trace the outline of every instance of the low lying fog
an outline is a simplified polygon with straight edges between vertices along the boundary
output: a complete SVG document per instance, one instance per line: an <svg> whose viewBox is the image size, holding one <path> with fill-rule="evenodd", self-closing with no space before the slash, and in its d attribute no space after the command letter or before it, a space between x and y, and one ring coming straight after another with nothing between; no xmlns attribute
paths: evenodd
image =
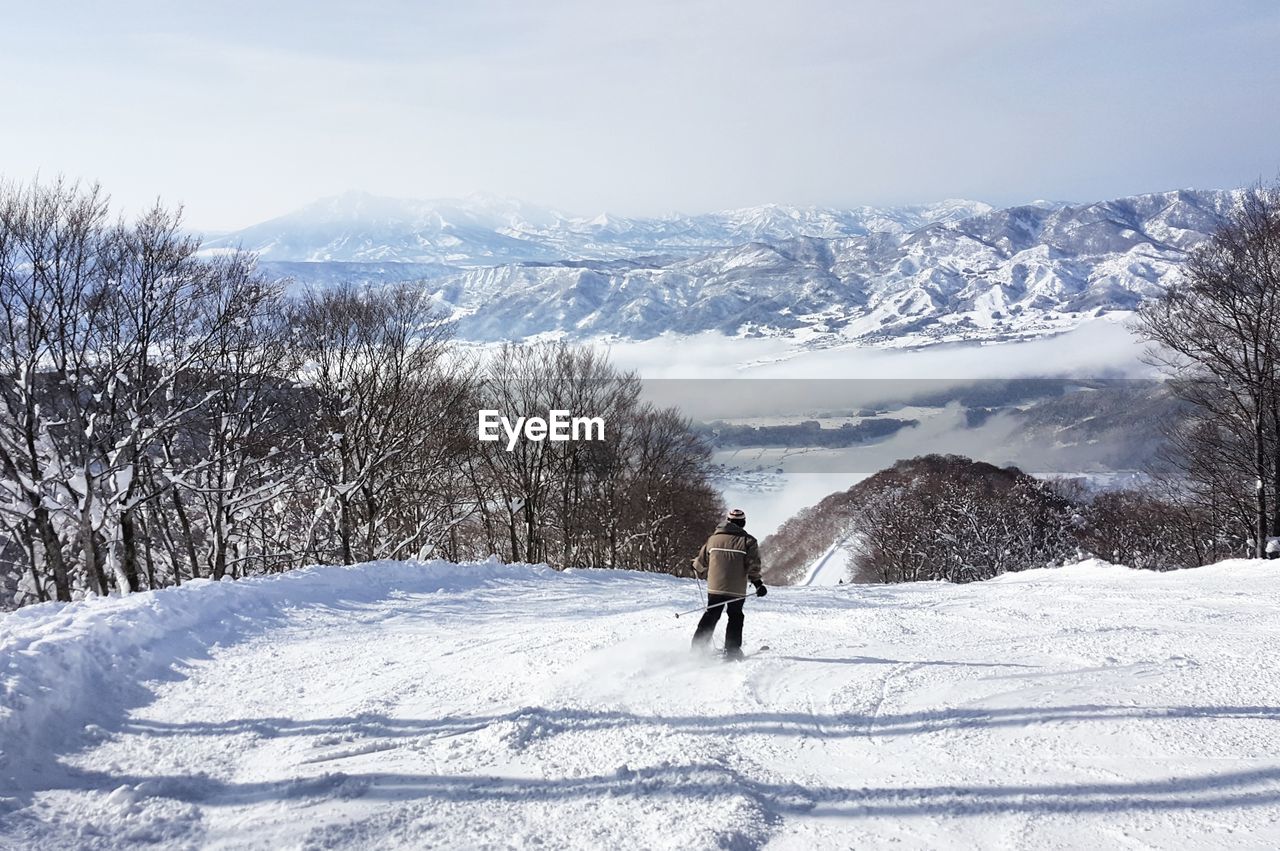
<svg viewBox="0 0 1280 851"><path fill-rule="evenodd" d="M645 380L645 395L656 403L675 405L696 421L774 417L779 422L849 415L868 408L886 416L920 421L886 438L847 448L743 448L718 450L715 460L731 472L723 484L726 501L749 512L751 531L762 538L799 510L903 458L930 453L957 453L999 464L1016 464L1035 474L1089 475L1103 479L1120 475L1109 463L1110 446L1060 446L1021 439L1019 419L999 412L975 428L967 423L965 410L958 404L922 409L902 406L987 380L1026 378L1154 378L1159 374L1141 358L1146 346L1129 331L1126 317L1095 319L1058 336L1020 342L942 345L921 349L884 349L853 346L813 350L798 348L794 340L724 337L712 335L610 344L611 359L619 366L637 371Z"/></svg>

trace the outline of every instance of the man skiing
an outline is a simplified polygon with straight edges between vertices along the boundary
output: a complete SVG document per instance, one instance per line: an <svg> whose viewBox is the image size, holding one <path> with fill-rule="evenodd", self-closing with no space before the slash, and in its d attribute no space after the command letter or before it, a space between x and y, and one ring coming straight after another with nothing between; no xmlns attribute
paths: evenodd
<svg viewBox="0 0 1280 851"><path fill-rule="evenodd" d="M768 592L761 578L761 561L756 539L745 531L746 515L741 509L733 509L707 540L692 563L694 574L707 577L707 608L700 620L693 638L693 649L704 649L710 641L722 610L726 610L728 617L724 653L726 659L737 660L744 658L741 648L744 617L743 608L748 580L756 587L756 596L763 597Z"/></svg>

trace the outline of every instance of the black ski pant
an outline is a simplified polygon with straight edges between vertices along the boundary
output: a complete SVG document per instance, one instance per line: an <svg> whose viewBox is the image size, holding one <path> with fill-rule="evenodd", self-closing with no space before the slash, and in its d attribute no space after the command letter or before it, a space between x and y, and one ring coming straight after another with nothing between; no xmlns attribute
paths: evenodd
<svg viewBox="0 0 1280 851"><path fill-rule="evenodd" d="M744 619L743 611L744 597L713 593L708 596L708 608L703 614L695 631L693 642L695 647L707 644L711 639L715 627L723 610L727 611L728 621L726 632L725 649L730 650L741 648Z"/></svg>

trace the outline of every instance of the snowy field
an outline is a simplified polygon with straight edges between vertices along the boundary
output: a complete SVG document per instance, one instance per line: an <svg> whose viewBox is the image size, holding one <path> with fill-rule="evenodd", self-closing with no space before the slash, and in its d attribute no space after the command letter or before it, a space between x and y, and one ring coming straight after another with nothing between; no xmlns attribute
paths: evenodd
<svg viewBox="0 0 1280 851"><path fill-rule="evenodd" d="M1238 562L1163 576L1095 565L1009 576L984 584L779 589L748 604L747 647L772 646L740 665L691 658L686 647L692 621L671 616L697 603L693 581L617 572L554 572L535 568L398 564L316 569L267 580L212 584L76 604L34 606L0 620L0 847L444 848L1202 848L1280 847L1280 571L1270 564Z"/></svg>

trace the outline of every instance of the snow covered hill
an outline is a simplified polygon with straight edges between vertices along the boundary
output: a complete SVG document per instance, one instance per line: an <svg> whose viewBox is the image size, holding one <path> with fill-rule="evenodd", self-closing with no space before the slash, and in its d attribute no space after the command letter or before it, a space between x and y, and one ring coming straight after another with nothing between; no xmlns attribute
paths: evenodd
<svg viewBox="0 0 1280 851"><path fill-rule="evenodd" d="M175 589L83 603L34 606L0 618L0 847L168 848L485 847L794 848L874 847L1167 848L1276 847L1280 840L1280 571L1267 562L1234 562L1177 574L1151 574L1094 564L1006 576L984 584L780 589L748 604L747 646L773 648L737 665L689 657L690 622L671 613L697 605L693 581L652 575L434 563L311 569L275 578Z"/></svg>

